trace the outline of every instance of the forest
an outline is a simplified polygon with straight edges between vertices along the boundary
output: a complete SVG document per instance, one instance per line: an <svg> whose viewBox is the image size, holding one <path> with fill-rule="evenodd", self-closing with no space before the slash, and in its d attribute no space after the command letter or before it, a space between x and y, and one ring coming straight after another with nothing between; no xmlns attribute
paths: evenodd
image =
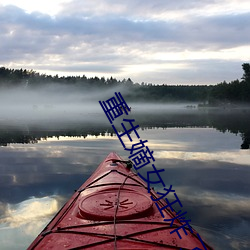
<svg viewBox="0 0 250 250"><path fill-rule="evenodd" d="M80 76L64 76L60 77L57 75L54 76L45 74L41 74L33 70L19 69L11 69L3 67L0 67L0 88L12 88L17 87L22 88L33 89L54 84L61 84L77 88L81 91L86 92L92 90L117 89L122 88L127 90L123 95L127 101L132 101L163 102L175 102L179 101L188 102L196 102L200 103L200 106L215 106L241 104L250 104L250 63L242 63L243 75L241 79L237 79L230 82L225 81L214 85L171 85L165 84L159 85L155 85L151 83L134 83L130 78L121 80L118 80L112 77L106 79L103 77L92 77L88 78L84 75Z"/></svg>

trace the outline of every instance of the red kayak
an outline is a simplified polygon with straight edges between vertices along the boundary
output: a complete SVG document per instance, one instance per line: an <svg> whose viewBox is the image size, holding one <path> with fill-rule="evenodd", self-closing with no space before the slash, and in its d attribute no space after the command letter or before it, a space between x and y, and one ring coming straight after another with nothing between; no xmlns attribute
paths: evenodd
<svg viewBox="0 0 250 250"><path fill-rule="evenodd" d="M139 249L156 249L209 250L214 249L204 242L193 228L185 227L187 235L180 229L181 240L177 233L170 232L184 224L179 219L175 219L172 225L170 221L176 216L176 212L167 209L159 210L167 204L162 198L160 201L158 195L152 188L149 194L147 190L147 184L131 170L132 165L120 158L116 153L110 153L93 174L76 192L32 243L28 249L92 249L121 249L126 250ZM162 213L165 219L169 219L169 221L164 221Z"/></svg>

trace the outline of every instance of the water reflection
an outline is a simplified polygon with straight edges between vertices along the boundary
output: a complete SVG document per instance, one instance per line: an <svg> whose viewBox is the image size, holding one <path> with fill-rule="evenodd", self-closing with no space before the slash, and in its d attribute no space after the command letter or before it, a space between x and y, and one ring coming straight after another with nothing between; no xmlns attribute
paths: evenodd
<svg viewBox="0 0 250 250"><path fill-rule="evenodd" d="M48 220L52 218L62 205L60 201L61 197L51 196L52 197L34 198L34 197L16 204L10 204L8 203L4 204L5 207L1 214L0 221L0 235L1 249L22 249L30 244L30 239L36 237L38 230L42 230L46 224Z"/></svg>
<svg viewBox="0 0 250 250"><path fill-rule="evenodd" d="M229 152L225 151L220 152L220 154L216 153L195 152L190 152L170 151L172 152L166 151L162 151L160 152L156 152L155 157L165 159L178 159L191 160L212 161L218 161L237 164L244 165L250 168L249 163L249 152L245 152L233 151Z"/></svg>
<svg viewBox="0 0 250 250"><path fill-rule="evenodd" d="M0 220L0 221L3 225L7 225L12 228L20 227L21 226L30 222L31 221L35 222L36 220L40 222L44 216L45 217L52 215L57 212L59 208L58 203L55 197L51 196L52 197L35 198L35 197L21 202L17 204L7 204L4 210L5 216L4 214L4 218ZM26 228L26 233L31 233L30 228Z"/></svg>
<svg viewBox="0 0 250 250"><path fill-rule="evenodd" d="M218 110L196 109L189 110L183 108L173 110L169 109L143 109L139 106L134 108L132 113L129 114L129 118L134 118L137 124L139 124L142 129L158 128L189 127L207 127L214 128L224 133L227 131L241 136L242 140L239 145L239 148L244 149L248 149L250 144L250 109L223 110L219 109ZM93 135L98 136L107 133L113 135L113 131L104 114L100 112L101 113L87 113L83 116L77 115L73 118L66 121L53 119L48 120L30 121L19 121L17 124L15 121L3 122L0 123L0 146L6 146L11 143L21 143L25 144L30 143L37 143L39 140L54 137L60 138L60 136L81 137L85 137L89 135ZM121 129L120 123L122 118L117 121L117 127Z"/></svg>
<svg viewBox="0 0 250 250"><path fill-rule="evenodd" d="M216 249L250 249L250 194L250 170L249 166L250 158L249 150L239 150L243 138L242 134L246 135L250 124L248 118L244 117L244 121L237 116L221 117L221 114L209 115L205 112L192 111L188 114L168 112L163 115L155 114L149 115L134 113L134 119L141 128L137 131L142 140L148 140L148 146L153 150L157 168L164 168L165 172L161 175L166 185L173 185L195 227ZM129 151L124 151L117 137L112 134L110 124L106 122L89 124L77 122L73 123L51 123L46 127L30 125L26 129L14 127L1 127L0 138L5 138L6 147L0 147L0 235L1 249L25 249L59 208L72 194L93 172L110 151L115 151L123 157L128 158ZM19 144L23 135L32 137L33 144ZM146 174L147 166L142 170L142 174ZM125 140L126 146L130 143Z"/></svg>

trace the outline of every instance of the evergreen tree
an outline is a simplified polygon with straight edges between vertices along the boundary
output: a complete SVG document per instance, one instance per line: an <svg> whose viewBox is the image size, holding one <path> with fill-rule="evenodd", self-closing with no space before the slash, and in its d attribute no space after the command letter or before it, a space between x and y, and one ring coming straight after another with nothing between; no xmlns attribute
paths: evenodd
<svg viewBox="0 0 250 250"><path fill-rule="evenodd" d="M249 63L245 63L241 65L243 66L242 67L244 72L243 77L242 76L243 81L248 82L250 82L250 64Z"/></svg>

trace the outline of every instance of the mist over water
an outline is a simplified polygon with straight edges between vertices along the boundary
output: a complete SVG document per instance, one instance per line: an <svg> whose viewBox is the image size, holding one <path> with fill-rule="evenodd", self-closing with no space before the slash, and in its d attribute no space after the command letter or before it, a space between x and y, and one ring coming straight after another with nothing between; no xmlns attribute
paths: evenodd
<svg viewBox="0 0 250 250"><path fill-rule="evenodd" d="M16 88L0 89L0 133L1 145L5 145L11 142L17 142L36 141L47 136L60 136L64 135L85 136L90 133L97 135L104 132L114 132L106 116L98 101L105 101L115 96L115 92L120 92L129 99L129 90L122 86L112 88L100 91L97 89L88 89L62 84L53 84L40 87L31 88L26 86ZM222 131L228 130L233 133L241 133L243 140L242 147L249 148L250 138L250 133L248 124L250 124L250 109L214 109L198 108L198 103L150 103L145 100L145 102L129 101L126 100L128 105L131 109L129 116L123 115L114 121L118 130L122 130L121 123L124 118L134 119L139 126L143 128L150 127L174 127L178 126L183 127L212 127ZM13 135L11 141L10 138L4 131L10 131Z"/></svg>
<svg viewBox="0 0 250 250"><path fill-rule="evenodd" d="M23 88L0 89L0 121L5 122L10 121L14 123L23 122L32 123L49 121L47 122L66 121L83 121L102 122L106 121L104 113L98 101L105 101L110 98L113 97L115 92L119 92L123 95L128 93L127 89L123 87L111 89L103 91L94 90L88 91L64 85L60 85L52 84L54 85L32 89L23 87ZM161 104L127 102L134 112L148 112L154 110L154 112L177 112L182 110L182 112L189 103Z"/></svg>
<svg viewBox="0 0 250 250"><path fill-rule="evenodd" d="M113 97L115 92L120 91L122 95L129 94L126 88L112 89L103 91L93 90L86 90L70 86L54 84L50 86L35 88L0 89L0 175L0 240L3 244L3 249L22 249L26 248L62 205L72 194L73 190L78 188L92 173L109 152L115 151L127 160L129 153L124 150L119 140L114 134L113 129L99 103ZM250 124L250 114L248 109L199 109L196 103L166 103L168 104L131 102L126 99L128 105L132 110L128 116L124 115L116 119L114 123L118 131L122 131L121 122L125 119L134 119L139 126L138 132L142 140L148 140L148 146L153 150L157 168L166 170L162 176L166 185L170 184L174 185L189 215L200 234L218 249L249 249L250 245L249 238L250 218L247 212L250 208L249 192L250 188L249 150L240 150L243 139L248 146L248 139ZM10 241L15 234L15 242Z"/></svg>
<svg viewBox="0 0 250 250"><path fill-rule="evenodd" d="M97 98L97 92L93 93L81 93L75 89L75 90L65 86L56 86L52 85L54 86L36 89L5 89L0 92L0 104L1 120L6 119L27 121L40 121L44 119L55 120L67 119L68 115L71 118L78 118L82 115L81 119L83 118L83 114L98 112L98 103L93 101Z"/></svg>

